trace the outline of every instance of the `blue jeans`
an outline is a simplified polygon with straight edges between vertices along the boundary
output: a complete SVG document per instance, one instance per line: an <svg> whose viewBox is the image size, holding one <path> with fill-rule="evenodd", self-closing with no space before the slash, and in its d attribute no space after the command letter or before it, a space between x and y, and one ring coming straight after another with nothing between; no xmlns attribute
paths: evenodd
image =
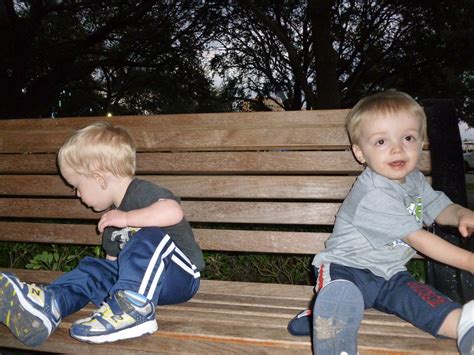
<svg viewBox="0 0 474 355"><path fill-rule="evenodd" d="M57 300L63 318L81 309L90 302L94 303L98 307L118 290L129 290L137 292L145 296L156 305L174 304L184 302L192 298L198 290L200 283L200 275L196 268L167 235L159 228L142 228L130 240L119 255L117 261L88 257L84 258L74 270L64 274L48 286L48 290L53 291Z"/></svg>
<svg viewBox="0 0 474 355"><path fill-rule="evenodd" d="M418 282L406 271L399 272L387 280L374 274L366 269L359 269L330 263L321 265L315 269L316 275L316 292L332 280L341 279L350 281L358 287L363 296L366 309L373 308L385 313L394 314L434 336L438 336L438 332L447 315L453 310L462 307L446 296L428 285Z"/></svg>

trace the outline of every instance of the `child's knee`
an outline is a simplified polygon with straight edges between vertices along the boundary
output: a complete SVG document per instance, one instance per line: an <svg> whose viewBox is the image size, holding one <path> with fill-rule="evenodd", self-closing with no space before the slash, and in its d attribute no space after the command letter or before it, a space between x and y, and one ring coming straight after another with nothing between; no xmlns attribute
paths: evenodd
<svg viewBox="0 0 474 355"><path fill-rule="evenodd" d="M457 329L459 321L461 314L461 309L459 308L455 309L448 314L438 330L438 335L443 337L456 338L457 338Z"/></svg>

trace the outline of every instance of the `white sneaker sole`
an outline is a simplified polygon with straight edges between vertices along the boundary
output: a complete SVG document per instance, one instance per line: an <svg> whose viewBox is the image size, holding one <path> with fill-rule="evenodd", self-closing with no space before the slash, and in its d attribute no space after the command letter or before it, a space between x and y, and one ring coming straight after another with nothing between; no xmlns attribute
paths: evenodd
<svg viewBox="0 0 474 355"><path fill-rule="evenodd" d="M51 333L53 328L53 324L47 316L39 310L34 307L31 302L25 296L20 288L10 276L3 273L2 275L7 281L3 288L9 293L3 296L9 304L8 315L9 321L6 321L2 315L2 321L12 332L19 341L29 346L34 347L39 345L47 339ZM30 329L29 333L18 332L18 329ZM11 293L7 290L10 285L13 290ZM12 315L18 313L23 315L21 317ZM27 327L25 322L30 323Z"/></svg>
<svg viewBox="0 0 474 355"><path fill-rule="evenodd" d="M85 342L93 343L97 344L104 343L133 338L139 337L143 335L155 333L158 329L158 325L155 319L141 324L134 327L127 328L113 333L105 334L94 336L82 336L74 335L71 330L71 336L76 339Z"/></svg>
<svg viewBox="0 0 474 355"><path fill-rule="evenodd" d="M318 293L313 310L313 350L315 354L322 355L335 355L346 354L353 355L357 354L357 339L360 323L363 317L364 303L362 295L358 288L351 282L344 280L336 280L329 283Z"/></svg>

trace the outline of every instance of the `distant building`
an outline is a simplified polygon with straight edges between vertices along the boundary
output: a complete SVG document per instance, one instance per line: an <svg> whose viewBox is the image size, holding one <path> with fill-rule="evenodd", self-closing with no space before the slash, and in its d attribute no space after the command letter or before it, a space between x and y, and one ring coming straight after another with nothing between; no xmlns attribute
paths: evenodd
<svg viewBox="0 0 474 355"><path fill-rule="evenodd" d="M278 104L278 103L274 101L276 100L281 103L283 102L280 98L272 99L266 98L268 99L264 99L260 106L265 106L263 107L269 110L267 111L285 111L283 107ZM257 101L256 99L254 100L244 100L243 104L242 105L242 111L244 112L248 112L253 111L252 107L254 107Z"/></svg>
<svg viewBox="0 0 474 355"><path fill-rule="evenodd" d="M459 124L459 128L463 147L463 151L474 151L474 128L469 127L466 123L461 121Z"/></svg>

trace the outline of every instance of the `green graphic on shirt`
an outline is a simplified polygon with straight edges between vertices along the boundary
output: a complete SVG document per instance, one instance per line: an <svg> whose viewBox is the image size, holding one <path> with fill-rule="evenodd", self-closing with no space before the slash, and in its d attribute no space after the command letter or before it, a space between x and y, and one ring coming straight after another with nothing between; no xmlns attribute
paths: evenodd
<svg viewBox="0 0 474 355"><path fill-rule="evenodd" d="M422 220L423 209L422 198L421 196L417 196L416 203L415 213L415 217L418 222L421 222Z"/></svg>
<svg viewBox="0 0 474 355"><path fill-rule="evenodd" d="M407 210L411 215L415 216L416 221L420 223L422 222L423 210L423 206L422 199L421 195L418 195L413 203L412 201L407 208Z"/></svg>

